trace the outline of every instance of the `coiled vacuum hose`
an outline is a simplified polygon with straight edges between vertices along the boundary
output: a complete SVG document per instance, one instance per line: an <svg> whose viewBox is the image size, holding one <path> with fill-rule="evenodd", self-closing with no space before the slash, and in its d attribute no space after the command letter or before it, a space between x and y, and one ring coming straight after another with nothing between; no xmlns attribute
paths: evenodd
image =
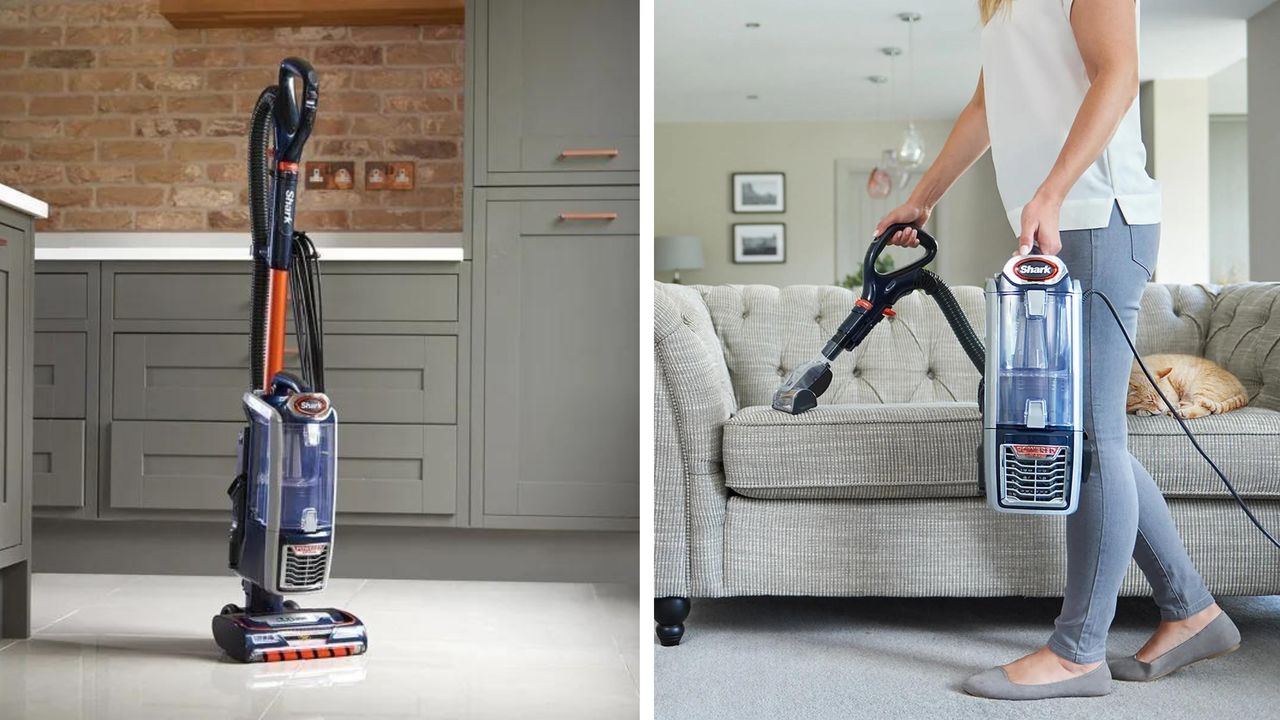
<svg viewBox="0 0 1280 720"><path fill-rule="evenodd" d="M963 350L981 375L985 372L985 347L973 329L950 288L939 276L928 270L922 270L916 286L934 299L954 333Z"/></svg>
<svg viewBox="0 0 1280 720"><path fill-rule="evenodd" d="M248 157L249 204L250 208L252 241L254 250L252 281L252 301L250 339L251 388L260 388L263 383L266 364L266 339L268 311L269 268L267 258L261 256L257 251L269 245L272 221L272 199L270 195L271 155L270 148L273 126L273 116L276 93L276 87L268 87L259 96L252 114Z"/></svg>

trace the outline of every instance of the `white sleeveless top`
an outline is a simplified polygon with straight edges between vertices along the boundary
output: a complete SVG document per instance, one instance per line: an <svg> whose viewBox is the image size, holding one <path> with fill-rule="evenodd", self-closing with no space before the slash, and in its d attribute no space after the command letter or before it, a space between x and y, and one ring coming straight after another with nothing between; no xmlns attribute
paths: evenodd
<svg viewBox="0 0 1280 720"><path fill-rule="evenodd" d="M981 35L986 107L991 148L1000 193L1015 234L1021 230L1021 211L1047 177L1063 147L1090 83L1070 23L1072 0L1013 0L1009 10L1000 12L987 23ZM1160 185L1145 172L1146 150L1142 143L1138 101L1136 97L1106 149L1070 190L1063 203L1060 217L1061 231L1108 227L1113 204L1118 203L1125 220L1132 225L1160 223L1161 211Z"/></svg>

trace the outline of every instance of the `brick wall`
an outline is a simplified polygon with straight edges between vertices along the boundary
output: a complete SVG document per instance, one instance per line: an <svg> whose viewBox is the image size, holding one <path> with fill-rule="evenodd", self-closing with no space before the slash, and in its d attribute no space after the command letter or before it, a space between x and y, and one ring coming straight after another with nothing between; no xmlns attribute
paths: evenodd
<svg viewBox="0 0 1280 720"><path fill-rule="evenodd" d="M358 187L350 190L300 190L298 228L310 230L459 230L461 226L462 171L462 27L451 26L260 28L175 30L159 15L157 0L0 0L0 181L51 203L51 218L38 226L47 230L247 230L247 128L252 107L262 87L274 82L279 61L289 54L309 59L318 71L322 88L316 126L303 160L355 161ZM363 191L363 161L415 161L417 187L411 191Z"/></svg>

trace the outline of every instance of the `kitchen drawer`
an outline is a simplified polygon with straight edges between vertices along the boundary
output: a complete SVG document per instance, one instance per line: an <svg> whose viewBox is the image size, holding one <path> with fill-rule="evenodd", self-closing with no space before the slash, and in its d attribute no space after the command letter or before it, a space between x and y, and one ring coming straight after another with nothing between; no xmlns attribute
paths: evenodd
<svg viewBox="0 0 1280 720"><path fill-rule="evenodd" d="M80 332L35 332L34 337L34 416L38 418L85 418L87 371L87 334Z"/></svg>
<svg viewBox="0 0 1280 720"><path fill-rule="evenodd" d="M217 422L150 422L116 421L111 425L110 506L124 509L227 510L230 504L225 491L236 471L235 445L242 424ZM453 514L456 501L456 426L339 424L338 507L340 512L415 514Z"/></svg>
<svg viewBox="0 0 1280 720"><path fill-rule="evenodd" d="M35 420L33 426L33 505L45 507L74 508L85 506L85 420Z"/></svg>
<svg viewBox="0 0 1280 720"><path fill-rule="evenodd" d="M524 201L520 203L520 235L637 235L639 231L639 202L632 200L557 200L553 201Z"/></svg>
<svg viewBox="0 0 1280 720"><path fill-rule="evenodd" d="M34 290L34 316L36 320L81 320L91 318L95 313L90 313L90 281L87 273L47 273L43 272L36 275Z"/></svg>
<svg viewBox="0 0 1280 720"><path fill-rule="evenodd" d="M245 273L166 273L120 272L114 275L114 318L118 320L243 320L247 326L251 303L250 290L251 280L246 265ZM440 321L452 322L458 319L458 276L454 274L385 274L329 273L323 275L322 284L325 322L355 321L359 322L400 321L417 322Z"/></svg>
<svg viewBox="0 0 1280 720"><path fill-rule="evenodd" d="M119 333L114 335L112 418L134 420L216 420L237 421L243 418L240 399L248 384L249 353L247 335L227 334L199 334ZM457 337L438 335L357 335L327 334L324 342L327 389L341 422L413 423L455 423L457 414Z"/></svg>

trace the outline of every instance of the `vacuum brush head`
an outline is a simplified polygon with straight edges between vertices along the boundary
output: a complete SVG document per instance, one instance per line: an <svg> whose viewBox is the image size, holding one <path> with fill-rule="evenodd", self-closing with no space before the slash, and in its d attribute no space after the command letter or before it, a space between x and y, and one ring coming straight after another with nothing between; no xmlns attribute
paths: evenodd
<svg viewBox="0 0 1280 720"><path fill-rule="evenodd" d="M817 399L829 386L832 380L832 374L829 361L824 357L797 367L786 377L773 396L772 405L774 409L794 415L798 415L815 407L818 403Z"/></svg>

